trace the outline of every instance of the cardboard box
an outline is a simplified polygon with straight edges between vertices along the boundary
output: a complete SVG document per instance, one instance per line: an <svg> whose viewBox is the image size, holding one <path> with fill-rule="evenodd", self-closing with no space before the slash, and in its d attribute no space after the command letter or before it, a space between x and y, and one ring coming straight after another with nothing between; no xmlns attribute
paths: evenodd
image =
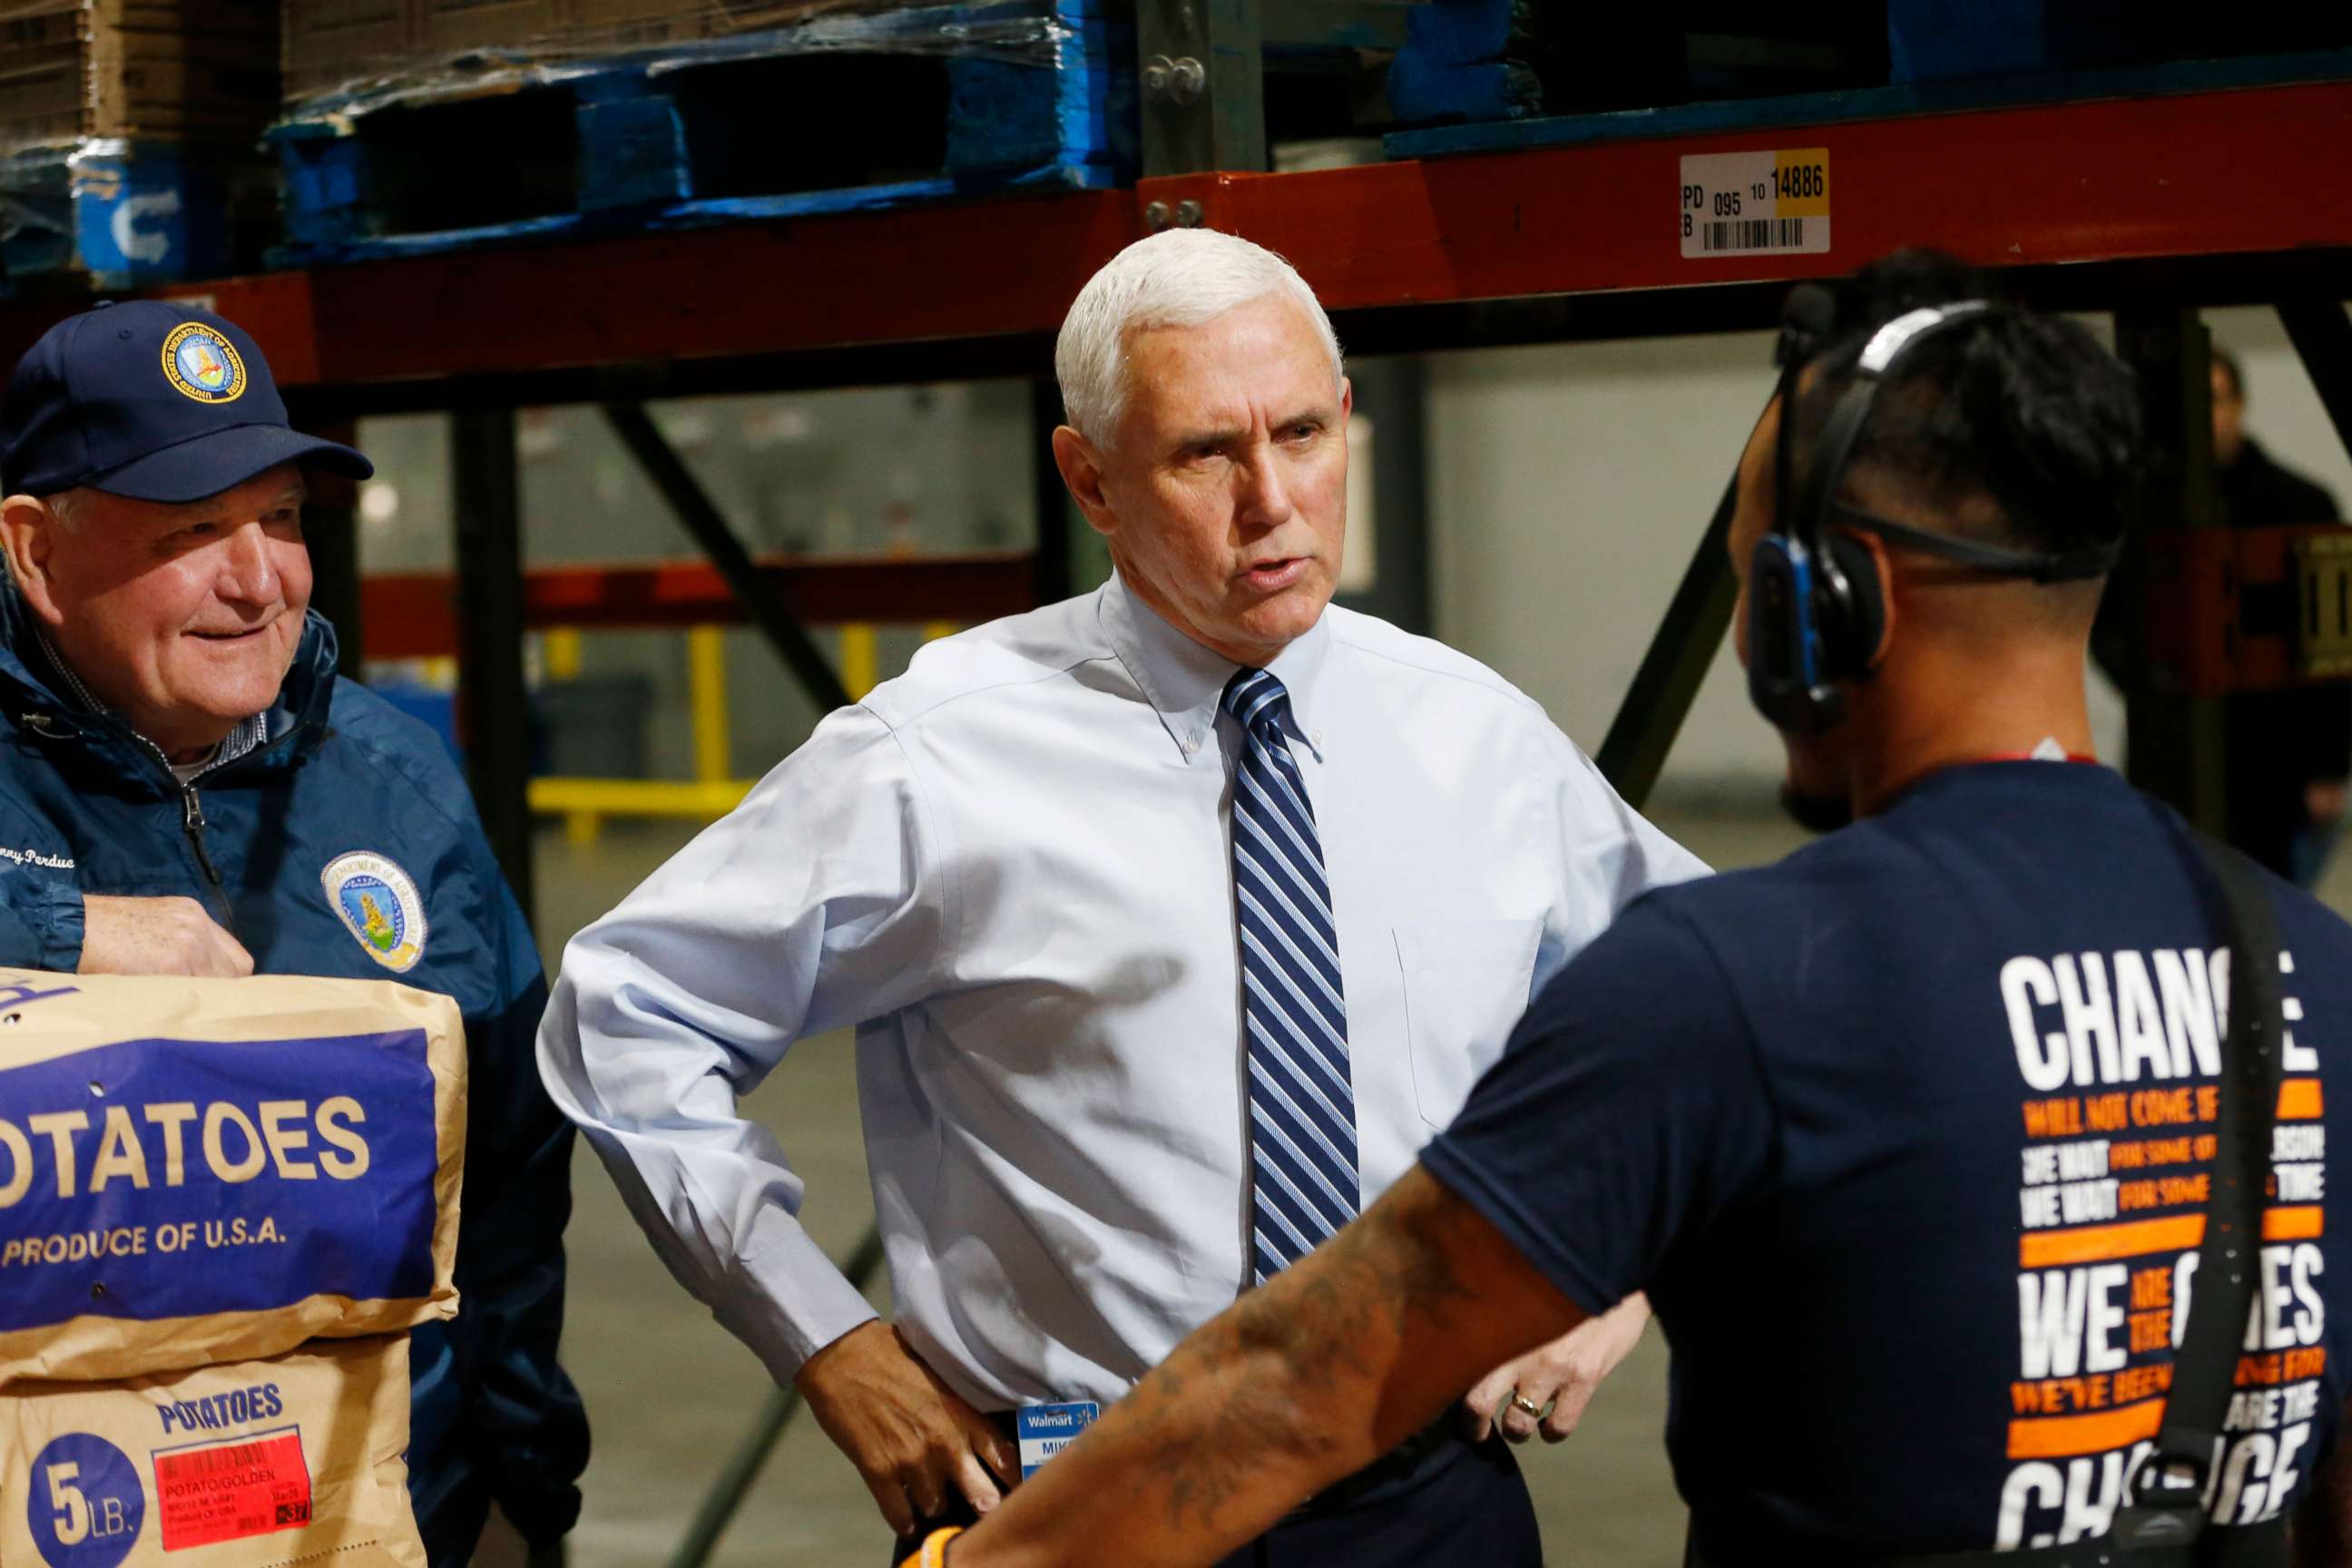
<svg viewBox="0 0 2352 1568"><path fill-rule="evenodd" d="M454 1269L465 1130L465 1035L454 1001L390 982L274 976L234 980L65 975L0 970L0 1388L24 1379L111 1380L280 1353L311 1338L381 1334L455 1315Z"/></svg>
<svg viewBox="0 0 2352 1568"><path fill-rule="evenodd" d="M467 56L483 51L548 65L618 55L672 45L709 42L844 11L897 9L893 0L285 0L283 71L287 107L292 110L361 87L428 89L439 79L462 76Z"/></svg>
<svg viewBox="0 0 2352 1568"><path fill-rule="evenodd" d="M0 153L83 138L164 138L207 141L239 149L249 148L277 111L277 5L261 0L0 0Z"/></svg>
<svg viewBox="0 0 2352 1568"><path fill-rule="evenodd" d="M332 1563L336 1568L425 1568L405 1480L410 1384L405 1334L315 1343L277 1357L105 1384L26 1384L0 1397L0 1561L27 1568L273 1568L297 1562Z"/></svg>

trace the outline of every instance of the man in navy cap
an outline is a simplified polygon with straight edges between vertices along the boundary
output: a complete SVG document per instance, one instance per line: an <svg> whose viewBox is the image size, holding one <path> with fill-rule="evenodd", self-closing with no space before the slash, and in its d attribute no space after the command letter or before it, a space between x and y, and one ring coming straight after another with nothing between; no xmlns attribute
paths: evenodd
<svg viewBox="0 0 2352 1568"><path fill-rule="evenodd" d="M293 432L264 358L245 331L216 315L173 302L139 301L97 308L54 327L17 363L0 410L0 539L9 572L0 607L0 965L84 973L215 975L279 973L394 979L455 997L468 1026L470 1086L457 1320L414 1331L410 1488L436 1568L467 1560L494 1500L535 1547L553 1544L574 1521L588 1437L580 1400L558 1363L571 1128L550 1105L530 1054L546 989L536 948L449 757L432 732L338 674L333 629L308 608L312 578L300 525L306 468L364 479L373 467L357 450Z"/></svg>

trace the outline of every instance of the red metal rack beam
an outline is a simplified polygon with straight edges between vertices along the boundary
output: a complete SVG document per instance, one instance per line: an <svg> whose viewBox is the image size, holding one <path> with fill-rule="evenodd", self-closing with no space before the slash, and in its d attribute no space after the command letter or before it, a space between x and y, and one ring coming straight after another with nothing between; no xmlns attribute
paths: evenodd
<svg viewBox="0 0 2352 1568"><path fill-rule="evenodd" d="M1333 310L1801 278L1847 272L1900 246L1935 247L1987 268L2352 247L2352 203L2318 197L2341 186L2345 148L2352 146L2352 81L2329 83L1851 121L1821 126L1480 154L1286 175L1199 174L1143 182L1139 202L1200 202L1208 225L1244 235L1290 257ZM1827 254L1684 259L1679 244L1680 161L1685 155L1815 147L1828 149L1833 247Z"/></svg>
<svg viewBox="0 0 2352 1568"><path fill-rule="evenodd" d="M1085 277L1144 228L1147 205L1199 200L1210 223L1281 249L1334 310L1359 310L1612 290L1675 289L1833 274L1902 245L1932 245L1992 267L2352 248L2352 202L2331 200L2352 135L2352 81L1857 121L1822 126L1507 152L1276 175L1200 175L1146 182L1142 187L459 253L194 285L163 292L205 295L255 332L286 385L331 389L903 345L1050 335ZM1681 157L1686 154L1816 145L1830 150L1833 249L1825 255L1683 259L1676 238ZM0 363L73 305L45 300L0 310Z"/></svg>
<svg viewBox="0 0 2352 1568"><path fill-rule="evenodd" d="M793 352L844 345L1006 334L1053 327L1091 270L1137 232L1126 193L1102 192L646 235L564 247L486 250L313 272L313 319L322 372L329 381L352 382Z"/></svg>
<svg viewBox="0 0 2352 1568"><path fill-rule="evenodd" d="M762 562L762 574L797 618L807 624L953 622L969 625L1032 608L1034 559L1024 552L892 562L800 560ZM524 625L532 628L561 626L592 629L662 628L745 622L742 607L715 568L698 561L539 567L525 573ZM458 648L455 576L447 572L373 574L362 581L362 626L369 659L452 656Z"/></svg>
<svg viewBox="0 0 2352 1568"><path fill-rule="evenodd" d="M197 299L243 325L260 345L283 387L333 387L805 352L845 346L1051 333L1080 284L1110 255L1142 231L1131 191L1102 191L476 250L156 288L159 297ZM44 298L0 307L0 364L11 364L47 325L82 307L79 300Z"/></svg>

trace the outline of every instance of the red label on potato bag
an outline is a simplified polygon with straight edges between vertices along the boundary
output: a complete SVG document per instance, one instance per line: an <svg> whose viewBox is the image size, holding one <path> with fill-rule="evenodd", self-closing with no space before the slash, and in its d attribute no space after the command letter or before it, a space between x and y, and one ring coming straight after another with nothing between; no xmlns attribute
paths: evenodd
<svg viewBox="0 0 2352 1568"><path fill-rule="evenodd" d="M262 1436L152 1453L163 1550L170 1552L300 1527L311 1519L310 1479L298 1430L289 1428Z"/></svg>

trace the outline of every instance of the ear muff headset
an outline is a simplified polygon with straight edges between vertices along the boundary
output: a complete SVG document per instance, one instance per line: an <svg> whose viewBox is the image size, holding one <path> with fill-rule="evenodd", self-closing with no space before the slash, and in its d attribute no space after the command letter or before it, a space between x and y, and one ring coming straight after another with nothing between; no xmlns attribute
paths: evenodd
<svg viewBox="0 0 2352 1568"><path fill-rule="evenodd" d="M2096 578L2113 567L2119 550L2110 546L2056 555L2020 552L1909 527L1844 505L1837 500L1843 475L1881 390L1904 355L1920 341L1986 320L1997 308L1983 300L1965 300L1913 310L1879 327L1860 353L1853 379L1831 412L1801 492L1792 499L1794 410L1798 376L1834 326L1835 300L1817 284L1793 289L1785 309L1778 357L1781 371L1775 521L1753 551L1748 588L1748 679L1751 701L1767 719L1783 729L1814 732L1834 726L1844 715L1843 683L1866 679L1885 633L1886 615L1874 559L1853 533L1865 532L1993 574L2051 583Z"/></svg>

